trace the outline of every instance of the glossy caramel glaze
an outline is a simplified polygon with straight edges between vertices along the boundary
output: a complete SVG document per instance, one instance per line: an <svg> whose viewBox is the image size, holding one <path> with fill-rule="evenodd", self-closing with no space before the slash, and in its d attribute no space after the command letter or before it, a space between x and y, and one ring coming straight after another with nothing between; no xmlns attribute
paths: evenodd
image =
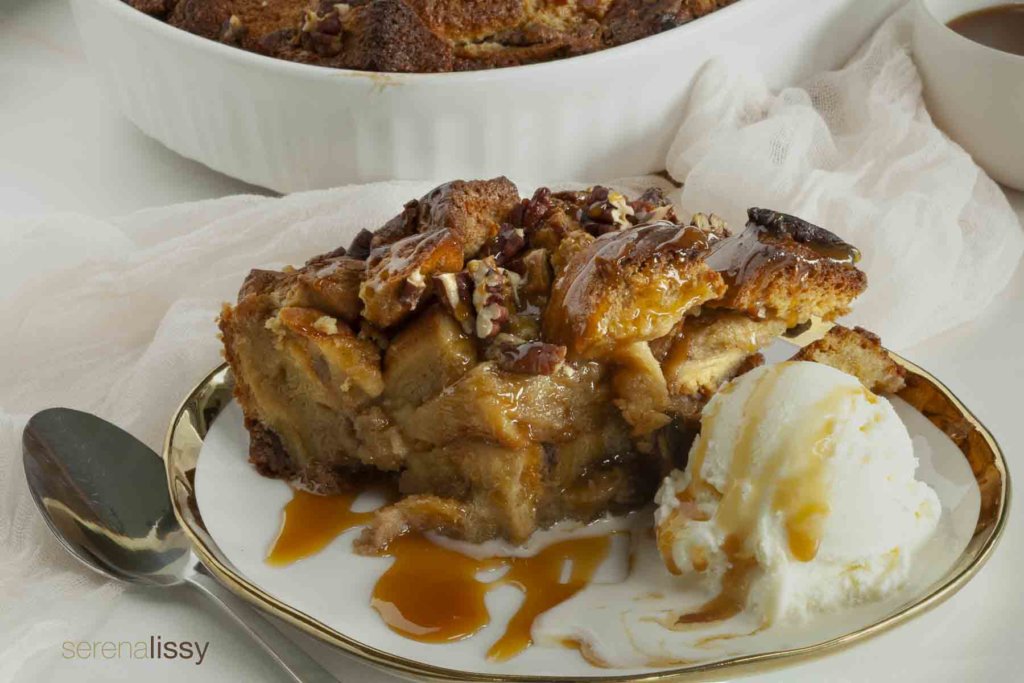
<svg viewBox="0 0 1024 683"><path fill-rule="evenodd" d="M590 347L629 342L628 337L649 338L648 329L670 328L688 309L717 294L712 283L693 281L694 270L701 256L718 237L693 226L683 226L663 221L604 234L572 257L562 276L556 279L543 322L545 338L568 346L573 353L586 355ZM621 289L629 295L618 301L616 289ZM628 304L629 313L617 311L617 306ZM671 321L666 325L657 325L660 317Z"/></svg>
<svg viewBox="0 0 1024 683"><path fill-rule="evenodd" d="M375 584L370 604L392 630L407 638L430 643L452 642L471 636L489 622L489 615L484 601L489 585L478 580L477 573L500 566L499 562L491 559L479 560L435 544L419 534L400 537L390 545L389 552L394 558L394 562Z"/></svg>
<svg viewBox="0 0 1024 683"><path fill-rule="evenodd" d="M795 266L805 272L820 263L854 266L860 259L859 251L829 232L795 217L764 209L753 208L748 211L749 220L744 231L738 235L722 240L711 246L707 258L707 264L724 278L732 291L754 278L764 276L790 266Z"/></svg>

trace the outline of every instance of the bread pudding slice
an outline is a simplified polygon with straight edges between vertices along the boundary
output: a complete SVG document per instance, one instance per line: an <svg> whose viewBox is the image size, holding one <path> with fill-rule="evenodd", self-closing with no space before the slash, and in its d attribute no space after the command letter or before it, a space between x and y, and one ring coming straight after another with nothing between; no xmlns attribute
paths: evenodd
<svg viewBox="0 0 1024 683"><path fill-rule="evenodd" d="M520 543L535 530L565 519L586 520L646 505L702 406L722 383L762 362L759 351L777 336L817 315L828 320L844 313L866 284L854 249L826 231L784 214L752 208L746 228L733 236L719 218L698 214L684 222L657 189L632 200L606 187L559 193L543 188L524 199L506 178L448 183L407 204L401 213L374 233L362 232L351 245L311 259L302 268L250 273L235 305L225 307L219 323L251 439L250 458L262 474L288 479L324 494L377 478L394 482L401 495L396 503L378 512L358 544L366 553L384 549L395 536L413 530L431 530L472 541L501 538Z"/></svg>

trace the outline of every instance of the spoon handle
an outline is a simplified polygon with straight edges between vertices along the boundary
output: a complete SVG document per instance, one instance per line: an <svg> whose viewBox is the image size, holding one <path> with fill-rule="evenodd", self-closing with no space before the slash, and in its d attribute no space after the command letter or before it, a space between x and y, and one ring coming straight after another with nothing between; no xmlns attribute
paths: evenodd
<svg viewBox="0 0 1024 683"><path fill-rule="evenodd" d="M201 563L196 563L191 572L186 572L185 581L190 584L217 604L239 624L282 668L295 683L336 683L336 678L255 610L214 579Z"/></svg>

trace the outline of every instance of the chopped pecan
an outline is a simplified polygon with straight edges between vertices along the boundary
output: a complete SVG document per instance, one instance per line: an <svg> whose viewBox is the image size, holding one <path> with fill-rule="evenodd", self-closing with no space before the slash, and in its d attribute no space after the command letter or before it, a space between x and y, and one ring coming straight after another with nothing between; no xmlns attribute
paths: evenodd
<svg viewBox="0 0 1024 683"><path fill-rule="evenodd" d="M581 193L571 192L553 193L546 188L540 188L530 200L526 200L509 216L509 222L517 227L523 227L528 247L533 248L545 248L552 251L557 248L560 241L570 234L581 229L582 204L584 198L576 197Z"/></svg>
<svg viewBox="0 0 1024 683"><path fill-rule="evenodd" d="M602 186L596 186L591 189L585 202L581 217L582 226L590 233L599 236L608 232L613 232L632 225L631 219L634 214L634 210L626 201L625 197L619 193Z"/></svg>
<svg viewBox="0 0 1024 683"><path fill-rule="evenodd" d="M473 285L472 277L465 271L456 273L444 273L434 276L433 280L436 296L444 308L449 311L467 334L472 334L475 328L472 293Z"/></svg>
<svg viewBox="0 0 1024 683"><path fill-rule="evenodd" d="M520 374L543 375L551 375L564 363L567 351L566 347L537 341L521 343L517 345L499 345L497 355L497 364L502 370Z"/></svg>
<svg viewBox="0 0 1024 683"><path fill-rule="evenodd" d="M710 233L722 238L729 237L730 233L724 220L715 214L706 215L702 213L695 213L690 220L691 224L699 228L705 232Z"/></svg>
<svg viewBox="0 0 1024 683"><path fill-rule="evenodd" d="M637 224L641 224L659 221L679 222L672 205L665 196L661 189L652 187L647 190L639 197L628 205L634 210L633 221Z"/></svg>
<svg viewBox="0 0 1024 683"><path fill-rule="evenodd" d="M484 339L493 337L499 333L514 309L518 298L517 291L520 279L518 275L497 265L493 257L470 261L466 268L473 282L472 301L477 313L475 329L477 336Z"/></svg>
<svg viewBox="0 0 1024 683"><path fill-rule="evenodd" d="M509 213L509 222L516 227L521 227L528 231L538 227L553 207L551 190L543 186L536 191L531 199L524 199Z"/></svg>
<svg viewBox="0 0 1024 683"><path fill-rule="evenodd" d="M509 312L507 307L495 302L487 304L478 309L477 319L475 329L477 336L481 338L487 338L496 335L509 320Z"/></svg>

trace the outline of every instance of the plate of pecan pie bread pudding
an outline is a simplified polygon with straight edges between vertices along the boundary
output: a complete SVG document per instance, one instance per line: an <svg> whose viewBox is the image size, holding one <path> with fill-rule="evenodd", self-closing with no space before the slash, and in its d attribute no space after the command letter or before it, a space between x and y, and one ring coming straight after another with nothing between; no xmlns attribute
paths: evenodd
<svg viewBox="0 0 1024 683"><path fill-rule="evenodd" d="M328 643L399 674L442 680L668 679L688 675L732 675L824 653L875 635L940 603L970 579L988 556L1004 523L1009 484L1002 456L992 437L944 386L922 369L888 351L871 331L837 324L868 286L857 249L823 228L767 207L749 208L746 224L728 225L710 211L687 216L657 188L629 196L607 187L525 190L501 177L447 182L395 209L394 218L292 268L252 271L218 319L227 363L202 381L174 417L165 451L175 509L207 565L238 594Z"/></svg>

